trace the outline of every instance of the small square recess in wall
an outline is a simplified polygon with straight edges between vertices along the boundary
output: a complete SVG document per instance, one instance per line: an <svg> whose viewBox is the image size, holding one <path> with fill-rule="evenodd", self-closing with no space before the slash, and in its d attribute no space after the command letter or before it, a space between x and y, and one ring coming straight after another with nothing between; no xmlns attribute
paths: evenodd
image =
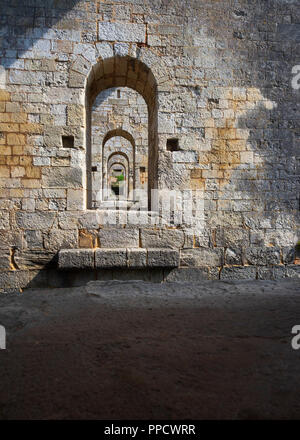
<svg viewBox="0 0 300 440"><path fill-rule="evenodd" d="M74 136L62 136L62 144L63 148L73 148L74 146Z"/></svg>
<svg viewBox="0 0 300 440"><path fill-rule="evenodd" d="M177 138L169 138L171 139L167 139L167 141L166 148L167 146L167 151L172 151L170 152L176 151L180 151L179 142Z"/></svg>

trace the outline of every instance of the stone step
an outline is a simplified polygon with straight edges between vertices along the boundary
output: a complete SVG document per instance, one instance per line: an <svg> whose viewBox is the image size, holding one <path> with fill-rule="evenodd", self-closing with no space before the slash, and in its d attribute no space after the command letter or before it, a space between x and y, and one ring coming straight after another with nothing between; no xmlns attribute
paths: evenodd
<svg viewBox="0 0 300 440"><path fill-rule="evenodd" d="M97 248L95 249L61 249L58 254L58 269L63 270L94 269L113 268L130 268L134 269L141 268L173 268L179 266L179 250L174 249L156 248L151 249L143 248Z"/></svg>

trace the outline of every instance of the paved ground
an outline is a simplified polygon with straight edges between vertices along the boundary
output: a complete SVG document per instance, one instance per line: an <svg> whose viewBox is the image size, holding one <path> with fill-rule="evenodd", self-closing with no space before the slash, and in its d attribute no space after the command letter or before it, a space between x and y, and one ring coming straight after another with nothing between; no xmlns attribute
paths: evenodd
<svg viewBox="0 0 300 440"><path fill-rule="evenodd" d="M85 287L68 289L30 290L21 295L0 295L0 323L7 328L7 350L0 350L0 419L45 419L231 419L300 418L300 351L291 348L291 328L300 323L300 281L259 281L183 283L154 284L142 282L91 282Z"/></svg>

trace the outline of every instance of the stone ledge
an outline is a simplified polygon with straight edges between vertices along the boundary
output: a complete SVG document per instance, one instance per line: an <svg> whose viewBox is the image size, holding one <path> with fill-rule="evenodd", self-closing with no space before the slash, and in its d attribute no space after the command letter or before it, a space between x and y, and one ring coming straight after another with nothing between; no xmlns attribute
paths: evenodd
<svg viewBox="0 0 300 440"><path fill-rule="evenodd" d="M61 270L79 269L124 268L129 268L133 269L138 268L173 268L179 266L179 251L172 249L155 249L133 248L99 248L95 249L63 249L58 252L58 268Z"/></svg>
<svg viewBox="0 0 300 440"><path fill-rule="evenodd" d="M94 249L64 249L58 252L58 265L59 269L90 269L94 268Z"/></svg>

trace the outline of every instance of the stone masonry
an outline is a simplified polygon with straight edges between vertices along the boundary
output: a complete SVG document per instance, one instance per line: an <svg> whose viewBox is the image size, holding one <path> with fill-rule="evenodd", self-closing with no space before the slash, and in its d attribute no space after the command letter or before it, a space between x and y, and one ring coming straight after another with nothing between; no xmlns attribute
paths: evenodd
<svg viewBox="0 0 300 440"><path fill-rule="evenodd" d="M300 65L300 0L118 0L0 0L0 291L21 290L29 286L58 286L89 278L145 277L159 281L194 279L269 279L300 276L299 254L300 172L300 88L292 85L294 67ZM152 190L191 192L193 202L203 198L202 226L191 232L186 220L168 223L152 205ZM129 199L110 206L94 195L108 179L106 174L117 164L123 170L129 189L144 188L148 205L138 215ZM172 216L179 213L175 205Z"/></svg>

